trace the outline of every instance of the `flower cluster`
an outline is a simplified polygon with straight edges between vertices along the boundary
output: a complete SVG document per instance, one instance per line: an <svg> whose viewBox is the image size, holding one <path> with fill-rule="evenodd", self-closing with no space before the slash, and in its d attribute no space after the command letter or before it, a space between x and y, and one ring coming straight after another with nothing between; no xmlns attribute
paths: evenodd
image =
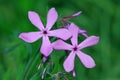
<svg viewBox="0 0 120 80"><path fill-rule="evenodd" d="M30 11L28 13L29 20L30 20L32 24L40 30L40 31L29 32L25 32L20 34L19 37L20 38L25 41L29 43L35 42L36 41L41 38L42 38L42 44L40 50L44 57L43 58L44 63L46 61L48 56L52 53L53 49L58 50L67 50L71 51L69 55L67 57L63 64L64 68L66 72L73 72L73 76L75 76L74 63L75 56L77 55L85 67L89 68L93 68L95 65L95 63L93 59L88 55L81 51L84 48L95 45L98 43L99 39L99 37L95 36L87 36L86 31L81 29L76 25L73 23L67 23L65 20L65 18L71 18L79 15L81 12L76 13L70 16L66 17L62 20L64 24L68 24L63 27L65 28L60 28L55 30L51 30L52 27L55 23L57 21L58 15L55 9L56 8L51 8L48 13L47 16L47 20L46 27L44 27L41 20L39 16L36 12ZM78 35L83 35L85 38L86 39L79 44L78 41ZM53 36L51 37L56 37L59 39L51 43L49 37ZM70 38L71 44L69 44L66 42L65 41Z"/></svg>

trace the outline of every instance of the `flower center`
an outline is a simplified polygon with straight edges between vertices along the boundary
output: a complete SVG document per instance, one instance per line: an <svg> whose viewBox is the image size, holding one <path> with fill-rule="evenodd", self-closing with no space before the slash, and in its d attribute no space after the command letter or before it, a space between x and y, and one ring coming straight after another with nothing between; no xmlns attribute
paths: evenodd
<svg viewBox="0 0 120 80"><path fill-rule="evenodd" d="M73 49L74 51L78 51L76 50L79 48L75 47Z"/></svg>
<svg viewBox="0 0 120 80"><path fill-rule="evenodd" d="M43 34L47 34L47 31L43 31Z"/></svg>

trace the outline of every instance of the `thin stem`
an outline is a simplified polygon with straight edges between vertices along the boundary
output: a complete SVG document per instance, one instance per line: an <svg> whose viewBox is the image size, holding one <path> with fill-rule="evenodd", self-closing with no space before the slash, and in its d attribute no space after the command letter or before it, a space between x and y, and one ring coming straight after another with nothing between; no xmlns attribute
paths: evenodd
<svg viewBox="0 0 120 80"><path fill-rule="evenodd" d="M27 78L29 70L30 69L33 62L34 61L37 54L38 52L39 54L39 48L37 51L29 61L30 62L28 62L23 75L23 80L27 80Z"/></svg>

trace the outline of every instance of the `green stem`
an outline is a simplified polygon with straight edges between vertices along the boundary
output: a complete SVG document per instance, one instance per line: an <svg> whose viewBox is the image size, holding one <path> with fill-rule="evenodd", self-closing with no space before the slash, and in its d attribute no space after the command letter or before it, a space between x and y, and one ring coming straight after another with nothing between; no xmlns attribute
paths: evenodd
<svg viewBox="0 0 120 80"><path fill-rule="evenodd" d="M30 62L28 62L23 75L23 80L28 80L27 77L29 73L32 66L31 66L37 56L38 55L40 55L36 53L39 53L39 48L37 51L29 61Z"/></svg>

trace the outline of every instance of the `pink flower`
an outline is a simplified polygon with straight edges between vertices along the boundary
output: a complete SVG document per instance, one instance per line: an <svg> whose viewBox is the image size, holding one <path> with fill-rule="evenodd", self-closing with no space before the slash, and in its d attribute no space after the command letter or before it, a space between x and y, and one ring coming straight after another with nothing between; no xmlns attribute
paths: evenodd
<svg viewBox="0 0 120 80"><path fill-rule="evenodd" d="M25 32L20 34L19 37L20 38L25 41L29 43L35 42L36 41L42 37L42 44L40 50L40 51L45 57L49 56L53 49L51 45L51 43L49 39L49 36L52 36L60 38L64 40L66 40L71 37L71 33L66 29L63 29L51 30L52 27L55 23L57 21L58 15L55 9L56 8L51 8L48 13L47 16L47 23L45 29L38 14L32 11L29 11L28 14L29 19L33 25L37 27L40 31L29 32L27 33Z"/></svg>
<svg viewBox="0 0 120 80"><path fill-rule="evenodd" d="M93 59L88 55L81 51L82 49L87 47L92 46L97 44L99 40L99 37L93 36L91 36L87 38L82 42L79 44L78 43L78 39L77 41L78 37L78 34L79 30L77 26L75 24L71 23L70 27L69 25L69 30L72 34L71 43L73 44L71 45L67 43L62 40L58 40L53 43L52 45L54 49L59 50L70 50L71 51L69 55L66 60L65 60L63 65L66 72L74 71L74 63L75 55L77 55L84 66L88 68L92 68L95 67L96 64L95 63Z"/></svg>

